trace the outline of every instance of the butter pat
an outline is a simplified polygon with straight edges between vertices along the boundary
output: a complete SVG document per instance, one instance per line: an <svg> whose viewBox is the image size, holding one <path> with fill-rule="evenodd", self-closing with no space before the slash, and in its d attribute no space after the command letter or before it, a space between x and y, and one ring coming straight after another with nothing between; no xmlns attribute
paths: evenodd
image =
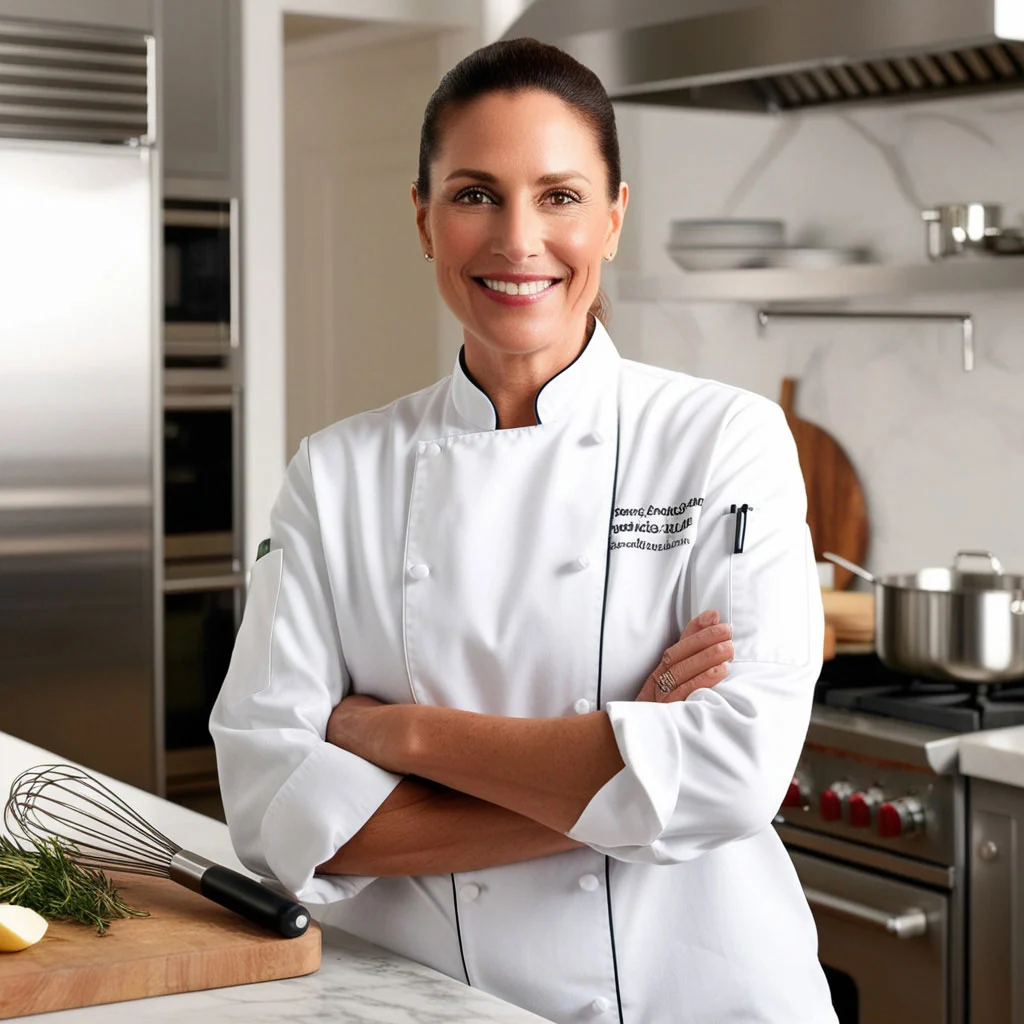
<svg viewBox="0 0 1024 1024"><path fill-rule="evenodd" d="M46 919L33 910L13 904L0 904L0 952L17 952L35 944L44 936L48 926Z"/></svg>

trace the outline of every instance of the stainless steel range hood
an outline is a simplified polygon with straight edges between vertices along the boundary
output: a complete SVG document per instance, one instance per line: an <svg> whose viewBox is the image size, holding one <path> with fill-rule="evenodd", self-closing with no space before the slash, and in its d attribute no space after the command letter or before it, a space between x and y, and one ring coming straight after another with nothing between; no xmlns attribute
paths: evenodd
<svg viewBox="0 0 1024 1024"><path fill-rule="evenodd" d="M678 0L673 4L662 3L658 22L638 25L635 10L628 21L615 13L627 4L594 4L592 0L539 0L505 32L505 39L528 34L562 46L597 72L614 100L643 103L757 111L781 111L853 102L936 98L982 90L1024 87L1024 0L765 0L755 3L725 0L711 13L709 0ZM595 7L605 14L601 27L595 26ZM588 30L575 35L565 31L575 24Z"/></svg>

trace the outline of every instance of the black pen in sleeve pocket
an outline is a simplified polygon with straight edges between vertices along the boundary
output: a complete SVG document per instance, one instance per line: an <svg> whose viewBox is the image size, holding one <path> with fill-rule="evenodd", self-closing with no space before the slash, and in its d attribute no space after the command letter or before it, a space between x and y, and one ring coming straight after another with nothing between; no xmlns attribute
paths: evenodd
<svg viewBox="0 0 1024 1024"><path fill-rule="evenodd" d="M743 553L744 548L747 519L747 513L753 511L753 507L745 503L738 506L734 503L730 508L730 513L736 515L736 519L733 554Z"/></svg>

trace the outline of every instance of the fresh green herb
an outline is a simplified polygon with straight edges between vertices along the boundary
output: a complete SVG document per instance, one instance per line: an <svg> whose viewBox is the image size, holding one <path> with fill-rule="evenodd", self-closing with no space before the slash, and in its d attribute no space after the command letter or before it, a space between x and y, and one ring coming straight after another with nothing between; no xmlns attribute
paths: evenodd
<svg viewBox="0 0 1024 1024"><path fill-rule="evenodd" d="M32 846L25 849L0 834L0 903L11 903L30 908L50 920L68 920L95 926L98 934L103 935L113 919L148 916L147 912L131 908L120 897L112 881L101 870L82 868L71 859L75 849L54 837L43 840L31 840Z"/></svg>

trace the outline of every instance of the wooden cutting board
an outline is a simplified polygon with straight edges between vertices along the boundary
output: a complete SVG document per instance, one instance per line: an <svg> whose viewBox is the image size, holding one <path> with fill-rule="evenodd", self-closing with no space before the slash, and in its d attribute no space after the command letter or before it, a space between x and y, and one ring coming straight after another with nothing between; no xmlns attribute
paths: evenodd
<svg viewBox="0 0 1024 1024"><path fill-rule="evenodd" d="M298 938L286 939L261 928L169 880L110 873L127 904L150 912L151 917L114 921L105 936L98 936L92 927L52 921L43 939L33 947L17 953L0 953L0 1019L125 1000L293 977L315 972L321 964L321 935L315 922Z"/></svg>
<svg viewBox="0 0 1024 1024"><path fill-rule="evenodd" d="M798 417L795 410L796 380L786 377L782 383L780 403L795 439L807 491L808 521L817 560L822 561L822 551L831 551L862 566L868 545L869 531L865 500L858 478L849 459L837 441L821 428ZM835 590L846 589L853 574L835 565Z"/></svg>

